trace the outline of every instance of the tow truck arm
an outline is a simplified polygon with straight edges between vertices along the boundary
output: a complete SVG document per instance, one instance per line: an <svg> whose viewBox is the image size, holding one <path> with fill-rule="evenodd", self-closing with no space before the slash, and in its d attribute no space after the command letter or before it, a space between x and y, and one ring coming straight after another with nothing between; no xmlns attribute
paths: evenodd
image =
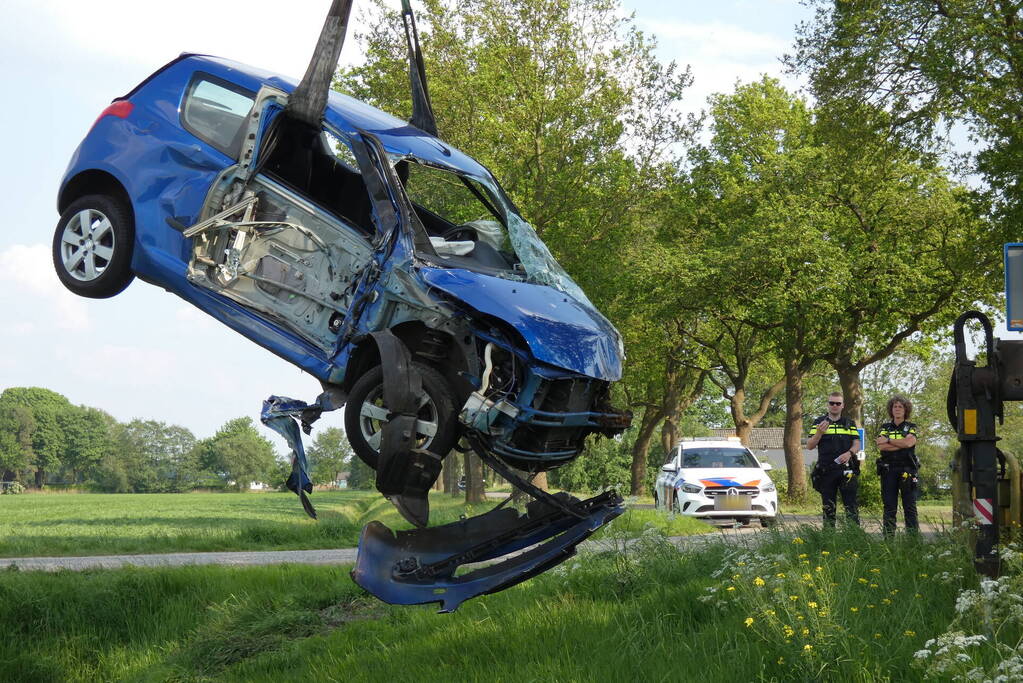
<svg viewBox="0 0 1023 683"><path fill-rule="evenodd" d="M961 444L953 460L953 492L956 521L975 520L975 530L970 537L977 571L988 576L997 576L1001 568L998 548L1002 534L1021 521L1021 473L1018 461L1011 454L1003 453L997 446L996 420L1004 421L1004 401L1023 401L1023 341L1003 340L993 337L992 324L985 314L970 310L960 316L954 324L955 363L947 400L948 419ZM967 357L965 326L970 319L979 322L984 332L985 366Z"/></svg>

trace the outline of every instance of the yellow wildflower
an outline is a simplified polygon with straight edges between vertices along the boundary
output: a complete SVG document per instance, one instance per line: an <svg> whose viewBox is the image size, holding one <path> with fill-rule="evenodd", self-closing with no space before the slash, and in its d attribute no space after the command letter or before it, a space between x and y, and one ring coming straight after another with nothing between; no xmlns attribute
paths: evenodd
<svg viewBox="0 0 1023 683"><path fill-rule="evenodd" d="M751 617L747 617L744 622L747 627L751 627L755 620Z"/></svg>
<svg viewBox="0 0 1023 683"><path fill-rule="evenodd" d="M797 536L798 537L793 538L792 543L795 544L804 544L804 540Z"/></svg>
<svg viewBox="0 0 1023 683"><path fill-rule="evenodd" d="M783 573L777 573L776 576L778 578L784 578L787 576Z"/></svg>
<svg viewBox="0 0 1023 683"><path fill-rule="evenodd" d="M826 617L828 613L827 614L827 610L820 610L822 611L818 612L818 616L822 617Z"/></svg>
<svg viewBox="0 0 1023 683"><path fill-rule="evenodd" d="M761 586L765 585L765 581L762 578L758 576L753 581L754 585L759 586Z"/></svg>
<svg viewBox="0 0 1023 683"><path fill-rule="evenodd" d="M926 573L921 573L920 575L919 573L919 578L928 578L928 574Z"/></svg>
<svg viewBox="0 0 1023 683"><path fill-rule="evenodd" d="M867 607L871 609L875 608L875 605L873 604L868 604Z"/></svg>
<svg viewBox="0 0 1023 683"><path fill-rule="evenodd" d="M801 631L801 633L804 637L805 636L809 635L809 629L804 627Z"/></svg>
<svg viewBox="0 0 1023 683"><path fill-rule="evenodd" d="M855 553L854 551L853 556L855 558L859 558L859 557L858 553Z"/></svg>
<svg viewBox="0 0 1023 683"><path fill-rule="evenodd" d="M883 635L879 633L875 633L874 636L875 639L880 639L882 636Z"/></svg>
<svg viewBox="0 0 1023 683"><path fill-rule="evenodd" d="M790 601L794 601L792 602L798 601L798 596L794 595L790 595L789 597Z"/></svg>
<svg viewBox="0 0 1023 683"><path fill-rule="evenodd" d="M743 561L741 561L736 564L739 566L745 566L746 563Z"/></svg>
<svg viewBox="0 0 1023 683"><path fill-rule="evenodd" d="M878 584L872 583L868 586L871 588L878 588Z"/></svg>
<svg viewBox="0 0 1023 683"><path fill-rule="evenodd" d="M780 665L784 665L784 657L779 657L778 661L777 659L777 664Z"/></svg>
<svg viewBox="0 0 1023 683"><path fill-rule="evenodd" d="M822 550L821 553L822 556L826 556L830 555L830 552L826 550Z"/></svg>
<svg viewBox="0 0 1023 683"><path fill-rule="evenodd" d="M805 619L804 618L803 615L797 615L796 619L801 621Z"/></svg>
<svg viewBox="0 0 1023 683"><path fill-rule="evenodd" d="M818 603L814 601L807 602L807 606L812 609L816 609L818 607Z"/></svg>
<svg viewBox="0 0 1023 683"><path fill-rule="evenodd" d="M918 593L916 593L914 597L918 599L922 598L923 597L922 594Z"/></svg>
<svg viewBox="0 0 1023 683"><path fill-rule="evenodd" d="M784 633L786 637L791 637L795 632L793 628L787 625L786 624L783 628Z"/></svg>
<svg viewBox="0 0 1023 683"><path fill-rule="evenodd" d="M873 573L880 573L881 570L878 568L872 568L869 570Z"/></svg>
<svg viewBox="0 0 1023 683"><path fill-rule="evenodd" d="M803 650L808 652L812 650L813 646L810 644L805 644Z"/></svg>
<svg viewBox="0 0 1023 683"><path fill-rule="evenodd" d="M895 588L897 589L893 589L890 593L892 595L896 595L899 591L899 589Z"/></svg>
<svg viewBox="0 0 1023 683"><path fill-rule="evenodd" d="M905 632L904 630L904 635L908 637L913 637L916 635L915 631L911 630L906 630Z"/></svg>
<svg viewBox="0 0 1023 683"><path fill-rule="evenodd" d="M733 586L728 586L726 590L730 592L733 591L735 591L735 587Z"/></svg>
<svg viewBox="0 0 1023 683"><path fill-rule="evenodd" d="M805 553L801 553L798 555L798 559L803 559L807 558L808 555Z"/></svg>
<svg viewBox="0 0 1023 683"><path fill-rule="evenodd" d="M816 566L815 569L815 571L820 572L822 571L822 567L820 566Z"/></svg>
<svg viewBox="0 0 1023 683"><path fill-rule="evenodd" d="M891 604L892 601L888 598L885 598L882 600L883 604L887 604L885 605Z"/></svg>
<svg viewBox="0 0 1023 683"><path fill-rule="evenodd" d="M811 581L812 580L812 576L810 574L806 573L804 573L803 575L802 573L802 578L807 581Z"/></svg>
<svg viewBox="0 0 1023 683"><path fill-rule="evenodd" d="M859 611L859 608L857 607L850 607L850 611L854 613L855 613Z"/></svg>
<svg viewBox="0 0 1023 683"><path fill-rule="evenodd" d="M735 574L731 576L733 580L739 580L741 577L741 575L739 574Z"/></svg>
<svg viewBox="0 0 1023 683"><path fill-rule="evenodd" d="M862 584L866 584L869 582L864 578L858 578L857 581Z"/></svg>

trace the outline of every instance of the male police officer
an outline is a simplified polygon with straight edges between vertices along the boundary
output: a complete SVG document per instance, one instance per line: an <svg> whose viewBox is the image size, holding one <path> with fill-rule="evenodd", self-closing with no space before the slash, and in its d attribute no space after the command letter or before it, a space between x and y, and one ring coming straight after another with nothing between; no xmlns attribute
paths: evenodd
<svg viewBox="0 0 1023 683"><path fill-rule="evenodd" d="M891 537L895 532L898 501L901 494L906 529L915 533L919 530L916 503L916 495L918 484L919 461L915 453L915 447L917 440L915 424L908 421L912 411L912 403L904 397L897 395L888 400L887 411L891 420L882 426L876 441L881 454L877 462L878 473L880 478L883 507L883 532L886 537Z"/></svg>
<svg viewBox="0 0 1023 683"><path fill-rule="evenodd" d="M842 393L834 392L828 398L828 413L815 420L814 426L806 444L807 450L818 449L818 458L814 470L815 486L822 496L824 526L833 528L836 520L836 498L840 491L847 520L859 524L857 501L859 463L856 454L860 447L859 433L854 422L841 414L844 403Z"/></svg>

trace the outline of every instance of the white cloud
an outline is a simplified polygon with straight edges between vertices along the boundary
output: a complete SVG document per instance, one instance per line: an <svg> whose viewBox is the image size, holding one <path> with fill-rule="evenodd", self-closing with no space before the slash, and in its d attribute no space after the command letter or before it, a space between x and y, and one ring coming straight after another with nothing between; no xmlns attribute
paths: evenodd
<svg viewBox="0 0 1023 683"><path fill-rule="evenodd" d="M148 348L126 345L105 344L95 348L86 345L64 345L57 349L58 359L70 374L80 379L112 385L150 387L157 387L172 379L180 382L182 362L176 353L164 349Z"/></svg>
<svg viewBox="0 0 1023 683"><path fill-rule="evenodd" d="M719 22L699 23L661 21L641 23L643 30L656 35L661 46L700 61L709 60L736 63L762 62L780 57L790 46L785 40L774 34L756 32L739 26Z"/></svg>
<svg viewBox="0 0 1023 683"><path fill-rule="evenodd" d="M89 318L86 302L65 289L54 272L50 246L42 244L24 245L14 244L0 251L0 283L4 284L2 298L10 298L12 302L26 296L33 298L57 327L62 329L81 330L89 327Z"/></svg>

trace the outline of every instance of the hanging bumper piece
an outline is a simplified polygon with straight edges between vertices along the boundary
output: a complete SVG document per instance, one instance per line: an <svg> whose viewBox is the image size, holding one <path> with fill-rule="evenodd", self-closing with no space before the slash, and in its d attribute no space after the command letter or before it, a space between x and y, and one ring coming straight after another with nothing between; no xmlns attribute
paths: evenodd
<svg viewBox="0 0 1023 683"><path fill-rule="evenodd" d="M540 574L575 555L578 544L625 510L622 498L612 490L582 501L561 493L556 496L562 505L556 506L544 500L532 501L523 515L510 508L500 508L481 515L438 527L395 532L379 522L372 522L364 528L360 539L357 562L351 574L357 584L383 601L392 604L410 605L439 602L442 613L455 611L461 603L476 596L497 592ZM503 561L474 569L456 576L456 571L467 565L506 557Z"/></svg>

